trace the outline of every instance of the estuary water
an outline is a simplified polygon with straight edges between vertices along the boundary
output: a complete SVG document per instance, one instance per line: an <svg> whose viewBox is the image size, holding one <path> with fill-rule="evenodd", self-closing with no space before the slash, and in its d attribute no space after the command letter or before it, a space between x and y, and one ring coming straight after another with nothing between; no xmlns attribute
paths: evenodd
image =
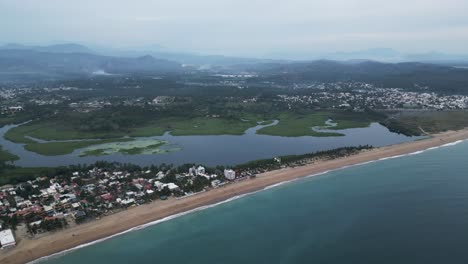
<svg viewBox="0 0 468 264"><path fill-rule="evenodd" d="M62 256L48 259L44 263L48 264L109 263L115 264L132 263L146 264L155 263L221 263L225 264L252 263L328 263L332 264L345 263L413 264L418 263L468 263L468 168L468 141L459 144L426 151L419 154L384 160L330 172L319 176L301 179L243 197L236 200L115 237L93 245L72 251Z"/></svg>
<svg viewBox="0 0 468 264"><path fill-rule="evenodd" d="M255 132L264 126L260 125L246 130L244 135L181 136L173 136L169 133L157 137L137 138L142 139L151 138L170 142L169 148L180 148L179 151L150 155L125 155L120 153L104 156L96 156L80 157L81 150L75 150L72 154L56 156L46 156L27 151L22 144L14 143L5 139L3 134L14 126L6 126L0 129L0 146L21 158L13 164L26 167L41 166L56 166L76 164L87 164L102 160L137 164L144 166L153 164L170 163L176 164L195 163L210 165L233 165L257 159L270 158L281 155L302 154L348 146L355 146L368 144L376 147L401 143L418 139L418 137L409 137L391 132L386 128L377 123L373 123L368 127L332 131L341 133L345 135L340 137L313 137L309 136L297 137L287 137L260 135Z"/></svg>

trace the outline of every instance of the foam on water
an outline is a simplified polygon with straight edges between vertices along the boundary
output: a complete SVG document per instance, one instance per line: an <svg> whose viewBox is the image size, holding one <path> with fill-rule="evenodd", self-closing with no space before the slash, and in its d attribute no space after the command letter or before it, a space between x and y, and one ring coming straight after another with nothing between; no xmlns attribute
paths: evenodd
<svg viewBox="0 0 468 264"><path fill-rule="evenodd" d="M420 154L428 151L446 147L454 146L467 140L459 140L457 141L434 147L431 147L424 150L412 152L407 154L397 155L360 163L345 166L335 169L329 170L299 178L294 179L281 182L268 186L260 190L238 195L216 203L199 207L183 212L172 215L141 225L129 229L113 235L90 242L82 244L72 248L40 258L30 262L30 264L42 262L52 258L56 258L81 248L87 247L130 232L143 229L152 226L177 218L189 214L218 206L241 198L250 195L266 190L278 187L304 178L308 178L326 174L330 172L341 170L352 167L368 164L375 162L398 158Z"/></svg>

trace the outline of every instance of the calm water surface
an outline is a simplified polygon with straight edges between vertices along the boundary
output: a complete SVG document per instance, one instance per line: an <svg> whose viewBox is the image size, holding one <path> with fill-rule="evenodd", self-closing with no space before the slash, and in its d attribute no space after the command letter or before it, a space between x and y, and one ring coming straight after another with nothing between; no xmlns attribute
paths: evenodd
<svg viewBox="0 0 468 264"><path fill-rule="evenodd" d="M367 263L392 264L468 263L468 146L468 141L458 145L425 152L421 154L381 161L332 172L324 175L300 180L267 190L227 203L137 231L132 232L74 251L61 257L48 260L46 264L110 263L114 264L127 263L221 263L225 264L252 263Z"/></svg>
<svg viewBox="0 0 468 264"><path fill-rule="evenodd" d="M369 144L375 146L390 145L414 140L417 138L392 133L386 128L374 122L370 127L341 130L338 131L346 135L342 137L286 137L259 135L255 133L261 126L248 129L244 135L238 136L229 135L209 136L173 136L167 133L163 136L153 138L167 141L172 145L168 148L181 147L180 151L163 154L147 155L131 155L115 154L106 156L88 157L79 157L81 150L76 150L73 154L56 156L45 156L24 150L23 144L17 144L4 139L3 134L13 126L0 127L0 145L22 158L14 163L20 166L54 166L76 164L93 163L100 160L134 163L140 165L147 165L165 163L181 164L186 163L199 163L209 165L232 165L258 159L269 158L281 155L301 154L347 146L353 146Z"/></svg>

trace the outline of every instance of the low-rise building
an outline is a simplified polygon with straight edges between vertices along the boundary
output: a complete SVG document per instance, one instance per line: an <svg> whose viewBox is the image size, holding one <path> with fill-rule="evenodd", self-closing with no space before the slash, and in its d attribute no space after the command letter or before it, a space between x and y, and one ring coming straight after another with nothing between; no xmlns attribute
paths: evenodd
<svg viewBox="0 0 468 264"><path fill-rule="evenodd" d="M15 246L16 244L16 242L12 231L10 230L12 229L5 229L7 230L0 231L0 245L2 249L10 248Z"/></svg>
<svg viewBox="0 0 468 264"><path fill-rule="evenodd" d="M234 171L231 169L227 170L229 169L225 169L224 171L224 175L226 179L230 180L234 180L236 178L236 174L235 171Z"/></svg>
<svg viewBox="0 0 468 264"><path fill-rule="evenodd" d="M164 184L162 188L168 187L167 188L171 191L178 190L179 188L179 186L173 183L166 183L168 184Z"/></svg>

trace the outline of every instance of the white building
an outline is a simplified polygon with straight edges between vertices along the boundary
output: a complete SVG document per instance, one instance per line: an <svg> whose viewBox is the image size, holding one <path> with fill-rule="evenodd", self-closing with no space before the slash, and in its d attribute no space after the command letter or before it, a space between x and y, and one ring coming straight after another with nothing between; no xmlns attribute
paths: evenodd
<svg viewBox="0 0 468 264"><path fill-rule="evenodd" d="M164 172L160 171L156 174L156 178L159 180L165 177L165 176Z"/></svg>
<svg viewBox="0 0 468 264"><path fill-rule="evenodd" d="M173 183L166 183L168 184L164 184L162 187L163 190L166 187L168 187L169 190L172 191L179 189L179 186Z"/></svg>
<svg viewBox="0 0 468 264"><path fill-rule="evenodd" d="M234 180L236 178L236 174L235 171L231 170L232 169L226 170L225 168L224 173L225 178L227 178L229 180Z"/></svg>
<svg viewBox="0 0 468 264"><path fill-rule="evenodd" d="M129 205L134 203L136 201L132 198L128 199L125 199L120 201L121 204L124 205Z"/></svg>
<svg viewBox="0 0 468 264"><path fill-rule="evenodd" d="M213 180L211 183L212 187L214 188L221 184L221 181L219 180Z"/></svg>
<svg viewBox="0 0 468 264"><path fill-rule="evenodd" d="M154 184L155 187L160 191L162 189L164 184L163 183L159 181L155 181Z"/></svg>
<svg viewBox="0 0 468 264"><path fill-rule="evenodd" d="M205 168L203 166L199 166L196 170L196 174L198 175L205 174Z"/></svg>
<svg viewBox="0 0 468 264"><path fill-rule="evenodd" d="M12 247L16 245L16 242L12 232L11 229L7 229L7 230L0 231L0 240L1 248L4 249Z"/></svg>

